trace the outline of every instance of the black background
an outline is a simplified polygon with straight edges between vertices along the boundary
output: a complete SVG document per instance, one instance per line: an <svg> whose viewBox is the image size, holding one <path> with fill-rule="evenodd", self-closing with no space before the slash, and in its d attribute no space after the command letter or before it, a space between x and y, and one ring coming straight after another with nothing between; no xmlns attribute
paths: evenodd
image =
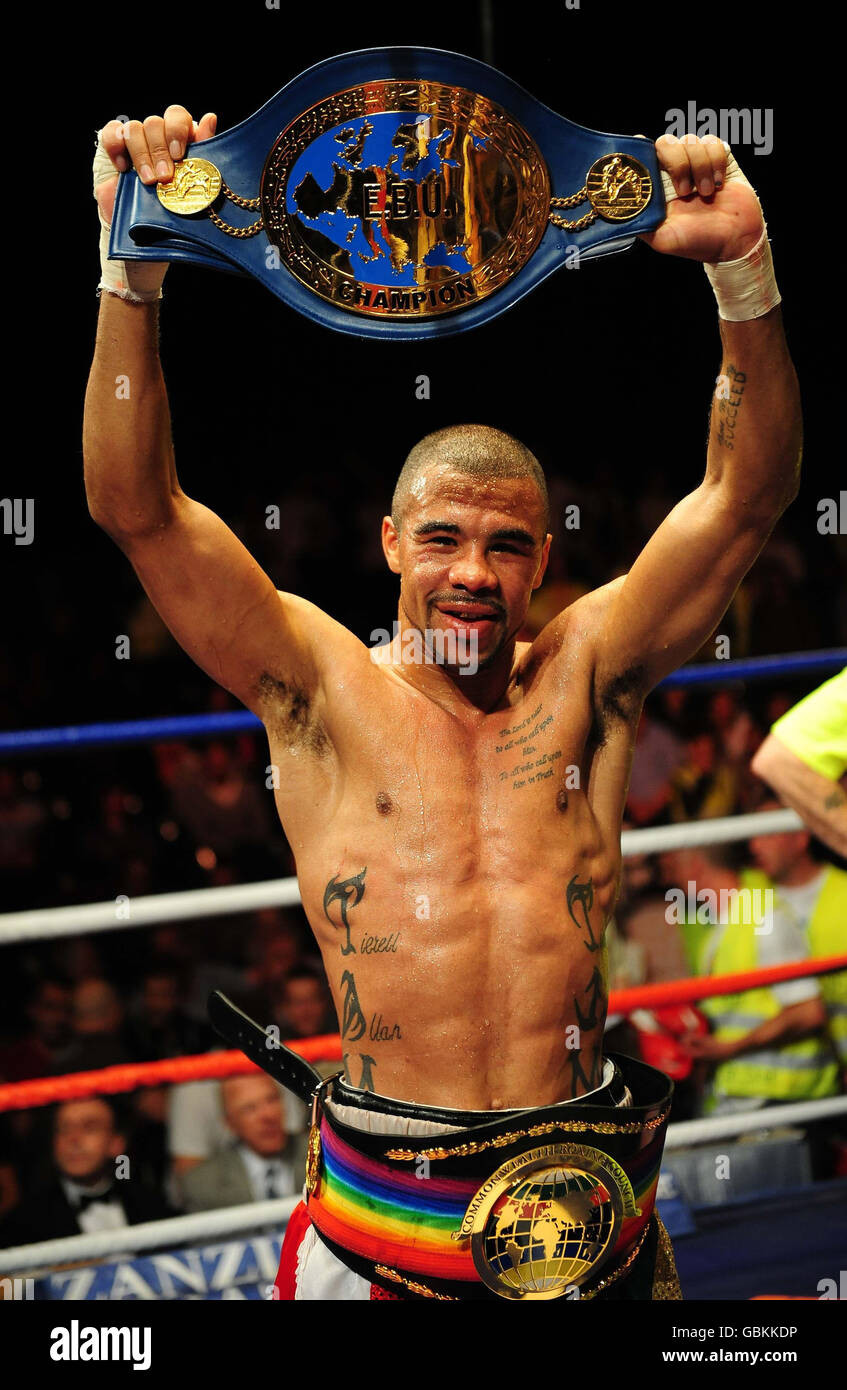
<svg viewBox="0 0 847 1390"><path fill-rule="evenodd" d="M5 728L192 711L208 703L208 682L176 651L155 679L141 679L137 663L114 661L115 642L138 598L137 582L122 555L88 518L82 485L81 417L97 316L98 228L90 175L95 130L120 113L143 118L178 100L197 117L213 108L223 131L245 118L303 69L336 53L373 46L417 43L460 51L489 61L554 109L589 127L660 135L670 107L771 108L774 151L736 150L766 209L791 350L802 382L806 422L805 476L800 497L783 523L807 552L814 598L808 645L834 640L826 612L833 598L835 545L817 534L817 499L832 495L844 470L835 429L842 409L831 342L838 248L825 232L834 222L815 193L838 168L818 155L839 91L827 87L822 13L809 6L766 24L760 6L675 8L584 0L577 11L560 4L499 3L406 8L373 4L266 8L264 0L197 5L181 3L51 9L43 14L38 41L20 53L33 82L25 109L43 154L21 337L8 324L10 348L31 337L22 396L9 406L25 428L9 458L4 494L36 498L36 543L15 548L6 537L7 665L1 714ZM358 491L385 492L372 524L376 529L406 451L424 432L473 419L513 431L534 450L549 473L601 480L609 494L633 498L647 475L663 475L676 498L698 483L704 466L708 403L720 359L715 302L698 264L661 256L639 242L629 253L558 274L494 323L434 344L365 342L312 325L254 282L180 266L169 270L162 309L162 352L182 486L232 523L259 518L304 478L324 502L333 545L302 572L301 591L364 636L396 616L395 579L362 575L357 560L362 538L348 522ZM430 376L431 400L415 400L415 378ZM639 423L635 432L607 428L615 413ZM590 538L603 562L603 525Z"/></svg>

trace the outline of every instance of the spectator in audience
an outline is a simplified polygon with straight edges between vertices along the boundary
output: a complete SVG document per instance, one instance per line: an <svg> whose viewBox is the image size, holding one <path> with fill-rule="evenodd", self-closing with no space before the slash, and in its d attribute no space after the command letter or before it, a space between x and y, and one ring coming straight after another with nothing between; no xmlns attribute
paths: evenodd
<svg viewBox="0 0 847 1390"><path fill-rule="evenodd" d="M141 995L134 1017L130 1019L127 1028L128 1046L134 1059L141 1061L196 1054L205 1051L211 1043L210 1030L187 1016L182 1009L180 983L177 971L167 964L154 963L145 971Z"/></svg>
<svg viewBox="0 0 847 1390"><path fill-rule="evenodd" d="M696 723L689 729L685 744L685 758L672 777L672 819L678 822L728 815L734 810L738 779L732 767L719 757L714 735Z"/></svg>
<svg viewBox="0 0 847 1390"><path fill-rule="evenodd" d="M87 1232L116 1229L176 1214L156 1191L131 1177L131 1160L126 1153L126 1135L113 1102L101 1096L61 1103L55 1111L52 1144L54 1176L46 1187L29 1197L5 1217L0 1228L0 1242L5 1246L29 1243Z"/></svg>
<svg viewBox="0 0 847 1390"><path fill-rule="evenodd" d="M73 990L72 1013L74 1040L68 1059L68 1070L86 1071L132 1061L125 1037L123 1019L123 1007L115 989L105 978L88 978L80 981Z"/></svg>
<svg viewBox="0 0 847 1390"><path fill-rule="evenodd" d="M627 804L627 816L637 826L659 823L667 820L673 793L672 782L673 775L684 759L684 746L671 730L655 718L645 705L637 732Z"/></svg>
<svg viewBox="0 0 847 1390"><path fill-rule="evenodd" d="M252 987L244 1002L246 1011L265 1025L273 1021L282 998L285 982L297 963L300 952L300 936L293 923L280 913L273 912L266 915L257 914L258 919L251 949L255 962L251 975Z"/></svg>
<svg viewBox="0 0 847 1390"><path fill-rule="evenodd" d="M222 1111L219 1082L211 1080L173 1085L168 1096L168 1146L174 1178L179 1182L182 1176L208 1159L229 1149L232 1144L232 1132ZM307 1128L308 1118L305 1105L290 1092L284 1090L281 1095L283 1110L283 1127L290 1136L301 1136ZM340 1070L337 1062L333 1070Z"/></svg>
<svg viewBox="0 0 847 1390"><path fill-rule="evenodd" d="M259 1074L226 1078L219 1086L221 1108L228 1127L236 1141L234 1146L183 1173L180 1185L187 1211L200 1211L296 1194L302 1184L306 1145L291 1143L284 1126L280 1089L269 1076Z"/></svg>
<svg viewBox="0 0 847 1390"><path fill-rule="evenodd" d="M656 880L654 857L642 854L626 856L622 861L621 892L616 911L616 920L621 932L631 947L640 950L643 962L643 979L645 984L683 978L695 967L686 960L685 944L678 930L669 919L667 900ZM633 829L624 821L624 829Z"/></svg>
<svg viewBox="0 0 847 1390"><path fill-rule="evenodd" d="M16 907L18 894L25 888L28 876L36 872L40 840L47 820L47 812L43 801L28 791L23 780L12 768L0 767L0 872L4 885L4 896L8 904Z"/></svg>
<svg viewBox="0 0 847 1390"><path fill-rule="evenodd" d="M64 1072L71 1069L68 1064L72 1045L71 1022L71 994L68 982L59 976L42 976L33 986L27 1008L27 1016L31 1027L24 1036L0 1049L0 1077L7 1082L26 1080Z"/></svg>
<svg viewBox="0 0 847 1390"><path fill-rule="evenodd" d="M309 1038L324 1034L337 1032L337 1022L333 1013L325 976L318 970L306 965L300 965L293 968L283 982L280 1000L275 1016L283 1038Z"/></svg>
<svg viewBox="0 0 847 1390"><path fill-rule="evenodd" d="M711 1035L691 1034L685 1041L692 1055L712 1068L705 1108L715 1111L747 1110L767 1104L831 1095L838 1090L838 1072L832 1047L826 1034L826 1015L816 980L803 978L707 999L699 1006L712 1022ZM690 900L700 935L700 974L727 975L809 958L807 941L791 916L766 896L768 880L754 869L733 870L728 852L716 845L672 851L661 855L666 880L678 888L686 901L684 912L690 922Z"/></svg>
<svg viewBox="0 0 847 1390"><path fill-rule="evenodd" d="M806 829L756 837L751 842L751 851L756 862L775 887L775 902L778 910L792 920L797 930L803 934L811 957L821 959L847 951L847 871L818 857L819 845ZM817 982L827 1015L829 1032L842 1069L847 1073L847 971L819 977ZM781 803L770 799L760 809L778 810Z"/></svg>
<svg viewBox="0 0 847 1390"><path fill-rule="evenodd" d="M239 760L235 748L217 740L210 743L203 754L184 758L175 769L171 787L175 816L187 829L199 848L210 849L217 858L229 860L246 848L265 847L272 838L271 799L268 791L261 790L254 780L248 780L243 760Z"/></svg>

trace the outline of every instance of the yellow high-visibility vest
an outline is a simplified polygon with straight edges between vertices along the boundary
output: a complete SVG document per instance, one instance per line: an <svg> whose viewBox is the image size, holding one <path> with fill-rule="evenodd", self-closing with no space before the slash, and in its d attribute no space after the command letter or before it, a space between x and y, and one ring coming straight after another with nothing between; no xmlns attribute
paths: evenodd
<svg viewBox="0 0 847 1390"><path fill-rule="evenodd" d="M717 1065L712 1079L713 1097L756 1097L787 1102L826 1096L839 1092L839 1071L833 1050L826 1035L761 1048ZM723 1041L737 1040L780 1013L783 1007L770 987L760 987L737 994L720 996L704 1001L701 1006L712 1021L714 1036ZM753 970L760 966L755 922L731 921L725 928L719 941L708 974L721 975ZM747 883L767 881L763 875L747 873L741 876Z"/></svg>
<svg viewBox="0 0 847 1390"><path fill-rule="evenodd" d="M807 930L810 952L815 959L843 954L847 951L847 873L830 864ZM841 1066L847 1068L847 971L819 977L819 988L827 1010L829 1034Z"/></svg>

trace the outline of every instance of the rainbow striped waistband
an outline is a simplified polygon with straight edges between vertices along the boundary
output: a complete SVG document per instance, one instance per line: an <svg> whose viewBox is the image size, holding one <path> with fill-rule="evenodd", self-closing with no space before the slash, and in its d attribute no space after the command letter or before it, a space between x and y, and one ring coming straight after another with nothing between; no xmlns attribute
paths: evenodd
<svg viewBox="0 0 847 1390"><path fill-rule="evenodd" d="M505 1149L500 1138L474 1146L474 1129L450 1135L454 1148L446 1153L449 1161L426 1157L430 1138L398 1140L395 1136L361 1134L362 1142L382 1140L382 1154L364 1153L358 1132L324 1114L320 1129L320 1161L308 1205L309 1216L321 1236L338 1252L413 1275L448 1281L480 1281L468 1241L451 1238L461 1227L471 1202L506 1155L513 1156L515 1145ZM637 1243L653 1212L667 1118L650 1124L628 1121L631 1110L604 1110L605 1122L579 1124L569 1106L558 1123L535 1127L550 1130L543 1142L579 1139L602 1158L610 1147L609 1161L628 1182L635 1200L624 1213L613 1248L613 1257L624 1256ZM603 1130L626 1134L625 1153ZM529 1152L539 1141L529 1130L519 1147ZM391 1142L413 1144L414 1150L389 1149ZM458 1154L462 1147L482 1149L477 1154ZM523 1124L535 1119L536 1111L520 1116ZM405 1154L404 1160L386 1157L386 1153Z"/></svg>

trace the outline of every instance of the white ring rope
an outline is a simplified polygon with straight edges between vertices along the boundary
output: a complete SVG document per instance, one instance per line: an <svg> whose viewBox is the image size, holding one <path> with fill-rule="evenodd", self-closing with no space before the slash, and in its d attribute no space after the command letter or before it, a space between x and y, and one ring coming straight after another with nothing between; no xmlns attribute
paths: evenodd
<svg viewBox="0 0 847 1390"><path fill-rule="evenodd" d="M284 1227L301 1198L300 1193L291 1196L181 1216L105 1231L89 1233L0 1250L0 1266L7 1275L35 1269L48 1270L59 1265L100 1260L106 1257L155 1248L168 1249L183 1243L195 1243L271 1225Z"/></svg>
<svg viewBox="0 0 847 1390"><path fill-rule="evenodd" d="M766 1106L758 1110L737 1114L717 1115L672 1124L667 1131L665 1151L681 1148L688 1145L745 1134L755 1130L765 1130L806 1121L823 1119L831 1115L847 1113L847 1094L820 1099L777 1106Z"/></svg>
<svg viewBox="0 0 847 1390"><path fill-rule="evenodd" d="M123 896L111 901L0 914L0 944L110 931L174 921L247 912L267 907L300 905L301 899L297 878L292 877L247 884L214 887L143 896L133 899ZM689 822L682 824L624 831L621 836L621 847L624 857L699 845L731 842L755 836L805 828L799 816L790 809Z"/></svg>

